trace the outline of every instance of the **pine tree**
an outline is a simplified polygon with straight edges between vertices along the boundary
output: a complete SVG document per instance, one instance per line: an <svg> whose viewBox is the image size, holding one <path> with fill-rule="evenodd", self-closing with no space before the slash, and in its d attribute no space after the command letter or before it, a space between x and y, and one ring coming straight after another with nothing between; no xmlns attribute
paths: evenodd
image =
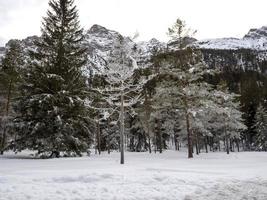
<svg viewBox="0 0 267 200"><path fill-rule="evenodd" d="M172 27L168 28L168 30L167 35L173 40L170 42L177 42L178 44L178 48L181 49L185 47L186 45L185 39L189 37L192 37L196 32L196 30L193 30L187 27L186 22L182 20L179 18L178 17L175 23L174 23Z"/></svg>
<svg viewBox="0 0 267 200"><path fill-rule="evenodd" d="M266 109L261 105L260 105L257 110L256 117L256 129L257 133L256 138L256 145L257 149L265 151L267 151L267 109Z"/></svg>
<svg viewBox="0 0 267 200"><path fill-rule="evenodd" d="M7 125L10 118L11 102L12 95L13 97L17 91L17 85L19 81L20 75L21 70L22 72L22 67L24 63L23 55L23 51L21 46L18 40L10 40L7 45L7 49L4 57L2 61L1 60L0 76L0 80L1 90L4 91L5 101L4 109L3 113L2 122L3 131L2 131L0 147L1 153L2 155L5 148L7 136L7 129L8 129Z"/></svg>
<svg viewBox="0 0 267 200"><path fill-rule="evenodd" d="M37 153L51 153L51 156L59 156L59 152L73 153L79 155L88 148L91 140L91 122L85 103L87 92L87 85L81 69L87 61L86 54L86 50L83 46L84 37L83 32L79 25L78 14L76 7L73 0L50 0L47 15L43 20L42 27L42 35L40 41L36 42L37 48L35 52L30 52L34 60L25 74L22 86L21 87L22 95L16 107L19 114L16 119L19 136L15 143L15 149L21 150L26 148L39 151Z"/></svg>

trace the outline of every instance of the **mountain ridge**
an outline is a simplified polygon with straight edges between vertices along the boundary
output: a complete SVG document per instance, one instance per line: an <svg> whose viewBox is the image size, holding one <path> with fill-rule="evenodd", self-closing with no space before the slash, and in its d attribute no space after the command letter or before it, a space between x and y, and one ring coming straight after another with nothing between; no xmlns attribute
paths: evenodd
<svg viewBox="0 0 267 200"><path fill-rule="evenodd" d="M101 73L107 64L112 54L114 47L119 40L122 40L126 42L132 50L133 56L140 67L145 67L149 65L150 58L155 52L164 51L172 51L177 49L177 42L165 43L153 38L148 41L144 41L134 42L131 38L123 36L118 32L107 28L97 24L95 24L85 32L85 40L84 44L88 50L88 58L89 62L86 67L88 73ZM193 38L184 38L188 45L201 50L206 53L212 54L210 50L221 50L239 52L243 50L248 50L255 54L255 62L248 62L248 66L258 61L263 62L267 61L267 27L264 26L258 29L250 29L248 33L242 38L225 38L201 40L196 40ZM37 36L31 36L19 41L27 55L28 50L34 50L35 46L34 41L40 38ZM244 61L240 62L240 55L233 59L237 59L236 63L237 65L244 64ZM0 59L4 55L5 49L0 47ZM223 56L218 59L220 60L224 60ZM207 59L213 55L205 56ZM7 48L9 43L5 44ZM215 60L218 56L216 54ZM267 71L265 68L263 72ZM212 63L208 60L209 63Z"/></svg>

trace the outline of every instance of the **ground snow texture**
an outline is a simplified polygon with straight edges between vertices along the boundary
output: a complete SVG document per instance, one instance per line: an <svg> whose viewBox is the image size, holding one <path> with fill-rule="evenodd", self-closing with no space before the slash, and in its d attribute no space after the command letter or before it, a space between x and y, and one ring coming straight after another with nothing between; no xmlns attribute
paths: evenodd
<svg viewBox="0 0 267 200"><path fill-rule="evenodd" d="M26 200L30 199L35 200L267 200L267 153L261 152L251 152L231 153L229 156L224 153L202 153L193 159L187 159L186 152L166 151L162 154L136 153L125 153L126 165L119 165L119 154L115 153L98 155L91 155L91 157L73 158L66 158L45 160L39 159L30 159L24 154L14 156L10 154L0 157L0 200Z"/></svg>

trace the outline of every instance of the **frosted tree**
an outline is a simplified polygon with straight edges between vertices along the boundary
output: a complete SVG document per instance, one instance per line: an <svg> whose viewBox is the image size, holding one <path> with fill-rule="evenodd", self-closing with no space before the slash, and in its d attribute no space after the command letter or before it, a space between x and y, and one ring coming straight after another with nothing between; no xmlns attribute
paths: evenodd
<svg viewBox="0 0 267 200"><path fill-rule="evenodd" d="M260 104L257 110L256 117L256 129L257 133L256 138L256 145L259 150L262 150L267 151L267 109L263 106Z"/></svg>
<svg viewBox="0 0 267 200"><path fill-rule="evenodd" d="M169 81L165 84L161 90L163 93L168 92L172 98L176 98L177 103L179 103L176 108L183 112L183 116L185 120L186 128L187 132L188 150L188 157L191 158L193 157L193 138L191 122L192 117L201 105L205 104L205 101L209 98L212 91L212 86L204 81L204 75L212 74L212 72L204 62L200 53L189 48L168 54L164 54L157 56L158 65L160 66L159 74ZM173 88L171 92L166 88Z"/></svg>
<svg viewBox="0 0 267 200"><path fill-rule="evenodd" d="M203 121L206 128L212 135L213 137L217 137L219 141L223 138L224 140L226 153L229 154L229 148L230 150L229 141L230 139L236 141L240 140L240 134L246 127L242 119L242 113L240 110L240 103L238 99L239 97L238 95L229 92L225 83L220 83L217 87L217 89L213 91L211 98L207 100L206 104L201 108L203 114L202 115L205 120Z"/></svg>
<svg viewBox="0 0 267 200"><path fill-rule="evenodd" d="M155 88L155 92L153 95L151 108L152 106L151 121L155 124L153 125L154 129L154 143L155 153L158 147L161 153L162 151L162 141L163 131L161 130L164 130L164 134L174 138L174 125L178 123L177 119L176 119L175 115L177 115L176 110L178 106L178 104L177 100L178 96L177 93L178 89L175 84L173 84L172 80L165 80L166 77L160 72L155 78L155 80L157 84Z"/></svg>
<svg viewBox="0 0 267 200"><path fill-rule="evenodd" d="M109 112L109 116L113 116L117 114L118 117L115 123L119 122L120 126L120 163L124 165L125 137L125 114L128 113L131 115L135 115L136 114L132 106L136 104L140 101L142 94L142 90L143 86L146 82L146 79L141 78L136 81L134 77L135 72L138 68L137 64L135 60L132 55L133 53L133 47L130 46L125 39L121 36L117 41L111 54L111 58L108 62L108 64L105 68L102 74L105 78L106 83L104 88L96 88L95 91L101 94L103 99L108 103L108 107L102 108L105 112Z"/></svg>

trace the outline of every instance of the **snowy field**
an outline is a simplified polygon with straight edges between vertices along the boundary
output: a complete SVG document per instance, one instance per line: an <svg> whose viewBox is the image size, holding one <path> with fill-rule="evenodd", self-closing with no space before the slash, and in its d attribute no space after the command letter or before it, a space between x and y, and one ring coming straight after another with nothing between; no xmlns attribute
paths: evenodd
<svg viewBox="0 0 267 200"><path fill-rule="evenodd" d="M194 200L267 200L267 153L254 152L234 153L227 155L224 153L203 153L193 159L187 159L185 152L166 151L162 154L134 153L126 153L126 165L119 165L119 154L117 153L99 155L91 155L91 157L75 158L65 158L45 160L39 159L28 159L25 153L17 155L8 154L0 158L0 200L7 200L101 200Z"/></svg>

